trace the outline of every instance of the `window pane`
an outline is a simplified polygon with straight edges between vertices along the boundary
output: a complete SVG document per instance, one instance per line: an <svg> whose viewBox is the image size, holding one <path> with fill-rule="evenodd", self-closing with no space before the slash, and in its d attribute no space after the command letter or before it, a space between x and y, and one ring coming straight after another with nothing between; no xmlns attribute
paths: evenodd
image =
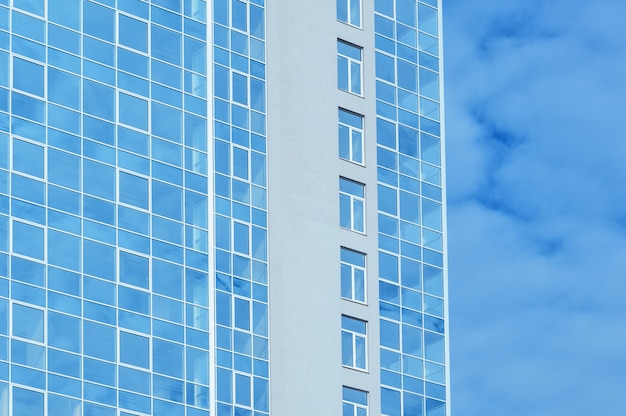
<svg viewBox="0 0 626 416"><path fill-rule="evenodd" d="M363 141L362 132L358 131L352 131L351 143L352 149L351 156L351 160L358 163L363 163Z"/></svg>
<svg viewBox="0 0 626 416"><path fill-rule="evenodd" d="M34 94L43 97L44 93L44 69L42 65L39 65L29 61L15 57L13 61L13 84L14 88Z"/></svg>
<svg viewBox="0 0 626 416"><path fill-rule="evenodd" d="M24 173L43 178L44 172L43 147L27 142L21 140L13 139L13 169L20 171Z"/></svg>
<svg viewBox="0 0 626 416"><path fill-rule="evenodd" d="M367 405L367 392L350 388L348 387L343 387L343 400L362 405Z"/></svg>
<svg viewBox="0 0 626 416"><path fill-rule="evenodd" d="M354 25L355 26L360 27L361 25L361 9L360 11L361 4L360 6L361 1L359 0L349 0L350 6L350 23Z"/></svg>
<svg viewBox="0 0 626 416"><path fill-rule="evenodd" d="M342 331L342 364L348 366L353 366L353 347L352 343L353 337L349 332Z"/></svg>
<svg viewBox="0 0 626 416"><path fill-rule="evenodd" d="M364 205L362 200L354 200L354 229L363 233L364 229Z"/></svg>
<svg viewBox="0 0 626 416"><path fill-rule="evenodd" d="M16 387L13 387L13 409L12 416L23 416L44 415L44 394L37 392Z"/></svg>
<svg viewBox="0 0 626 416"><path fill-rule="evenodd" d="M48 313L48 342L50 346L61 349L78 353L81 351L81 323L80 319L66 315L50 311Z"/></svg>
<svg viewBox="0 0 626 416"><path fill-rule="evenodd" d="M119 281L148 289L149 271L149 265L148 258L124 252L120 252L119 259L120 264L119 277Z"/></svg>
<svg viewBox="0 0 626 416"><path fill-rule="evenodd" d="M358 269L354 271L354 299L361 302L365 302L365 274L363 270L358 270Z"/></svg>
<svg viewBox="0 0 626 416"><path fill-rule="evenodd" d="M143 52L147 52L147 24L138 20L129 17L124 15L119 15L119 42L124 45Z"/></svg>
<svg viewBox="0 0 626 416"><path fill-rule="evenodd" d="M144 178L124 172L119 172L119 200L121 202L136 206L144 209L148 209L148 180Z"/></svg>
<svg viewBox="0 0 626 416"><path fill-rule="evenodd" d="M340 158L352 161L358 163L362 163L363 161L362 127L363 123L363 117L345 110L339 108L339 124L338 128L339 148L339 154Z"/></svg>
<svg viewBox="0 0 626 416"><path fill-rule="evenodd" d="M355 342L355 364L357 368L366 369L366 343L365 338L361 337L356 337Z"/></svg>
<svg viewBox="0 0 626 416"><path fill-rule="evenodd" d="M337 0L336 4L337 8L337 19L340 21L348 23L348 0Z"/></svg>
<svg viewBox="0 0 626 416"><path fill-rule="evenodd" d="M345 264L341 264L341 296L348 299L352 298L352 266Z"/></svg>
<svg viewBox="0 0 626 416"><path fill-rule="evenodd" d="M350 197L344 194L340 194L340 225L341 227L350 229L352 224L351 218Z"/></svg>
<svg viewBox="0 0 626 416"><path fill-rule="evenodd" d="M348 90L349 80L348 62L347 58L342 56L338 56L338 88L346 91Z"/></svg>
<svg viewBox="0 0 626 416"><path fill-rule="evenodd" d="M44 341L44 312L41 310L17 304L13 304L13 335L35 341L42 342Z"/></svg>
<svg viewBox="0 0 626 416"><path fill-rule="evenodd" d="M350 76L351 78L351 86L350 91L357 94L361 94L361 67L360 62L351 62L351 66L350 68L351 72Z"/></svg>
<svg viewBox="0 0 626 416"><path fill-rule="evenodd" d="M148 124L148 105L147 101L124 93L119 93L119 122L144 130L147 130Z"/></svg>
<svg viewBox="0 0 626 416"><path fill-rule="evenodd" d="M15 221L13 224L13 252L41 260L43 260L44 254L44 229L39 227Z"/></svg>
<svg viewBox="0 0 626 416"><path fill-rule="evenodd" d="M148 338L137 335L124 332L120 332L120 361L129 364L141 367L148 368L149 366L149 359L150 355L149 348L149 342Z"/></svg>

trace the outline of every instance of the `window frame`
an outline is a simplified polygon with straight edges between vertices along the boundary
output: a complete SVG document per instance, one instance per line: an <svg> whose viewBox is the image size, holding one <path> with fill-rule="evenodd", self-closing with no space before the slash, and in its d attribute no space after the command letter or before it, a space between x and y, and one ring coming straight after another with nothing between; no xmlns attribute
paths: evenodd
<svg viewBox="0 0 626 416"><path fill-rule="evenodd" d="M344 177L340 177L340 187L339 191L340 201L340 227L346 229L357 232L362 234L366 234L366 216L365 193L365 184ZM342 184L344 181L361 186L363 196L351 193L348 191L342 190ZM349 227L341 223L343 215L345 197L348 198L349 204ZM355 216L356 208L359 204L360 205L362 212L361 224L356 224Z"/></svg>
<svg viewBox="0 0 626 416"><path fill-rule="evenodd" d="M337 76L338 88L343 91L359 96L363 97L363 49L362 47L340 39L337 39ZM352 57L340 51L342 45L345 47L353 48L359 52L359 58ZM358 65L358 85L353 88L353 70L352 72L353 65ZM341 87L341 69L345 66L347 81L346 89Z"/></svg>
<svg viewBox="0 0 626 416"><path fill-rule="evenodd" d="M369 412L369 392L362 390L346 386L343 386L342 389L342 416L362 416L368 416ZM358 402L346 397L346 390L365 395L365 403ZM351 410L348 410L350 414L346 415L346 405L351 406ZM363 412L359 412L360 409L365 411L364 415Z"/></svg>
<svg viewBox="0 0 626 416"><path fill-rule="evenodd" d="M341 315L342 323L342 364L344 367L366 372L368 371L368 358L367 321L345 315ZM348 324L353 323L363 325L364 328L363 333L346 327L346 320L349 320ZM350 352L349 363L344 360L344 352ZM362 353L363 361L363 366L359 366L358 358ZM346 345L346 336L350 337L349 345Z"/></svg>
<svg viewBox="0 0 626 416"><path fill-rule="evenodd" d="M341 258L343 255L344 251L352 252L363 257L363 266L353 263L351 263L347 260L340 259L341 275L341 287L342 291L341 298L363 304L367 304L367 254L345 247L341 247ZM359 299L356 294L356 286L357 288L356 280L357 278L356 273L357 269L363 272L363 280L362 285L363 291L362 295L363 299ZM344 278L349 277L350 297L346 297L343 292L344 284ZM349 267L349 276L345 276L344 275L344 265Z"/></svg>
<svg viewBox="0 0 626 416"><path fill-rule="evenodd" d="M363 166L365 165L365 151L364 147L365 143L364 136L364 116L346 109L340 107L338 110L338 135L339 155L340 159L344 160ZM360 128L341 120L341 114L343 113L360 118L361 126ZM348 153L347 158L343 156L341 151L342 147L342 138L341 131L342 127L347 128L348 132L347 142ZM360 151L358 156L360 160L354 159L354 133L360 134Z"/></svg>
<svg viewBox="0 0 626 416"><path fill-rule="evenodd" d="M337 0L336 7L337 5L337 21L341 22L357 28L362 28L362 0ZM346 13L346 20L342 19L339 14L340 9L339 5L344 6ZM355 2L357 5L357 14L355 17L352 8ZM355 19L359 20L355 23Z"/></svg>

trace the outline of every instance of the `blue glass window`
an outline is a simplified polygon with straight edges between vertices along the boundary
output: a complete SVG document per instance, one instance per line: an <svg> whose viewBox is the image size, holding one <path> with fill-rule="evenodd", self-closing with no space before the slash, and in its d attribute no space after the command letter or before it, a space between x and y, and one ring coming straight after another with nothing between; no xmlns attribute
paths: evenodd
<svg viewBox="0 0 626 416"><path fill-rule="evenodd" d="M48 416L65 416L69 414L79 414L81 410L81 401L67 397L48 393ZM63 379L64 382L68 379Z"/></svg>
<svg viewBox="0 0 626 416"><path fill-rule="evenodd" d="M43 178L44 172L43 147L17 139L13 139L13 169L24 173Z"/></svg>
<svg viewBox="0 0 626 416"><path fill-rule="evenodd" d="M84 347L83 351L85 355L110 361L115 361L117 348L116 347L116 329L113 327L89 321L84 321L83 327L84 333L83 337Z"/></svg>
<svg viewBox="0 0 626 416"><path fill-rule="evenodd" d="M128 204L144 209L148 209L149 200L148 193L148 179L125 172L119 172L119 201Z"/></svg>
<svg viewBox="0 0 626 416"><path fill-rule="evenodd" d="M340 223L341 227L360 232L365 232L365 186L357 182L344 178L340 178Z"/></svg>
<svg viewBox="0 0 626 416"><path fill-rule="evenodd" d="M48 16L49 20L77 30L80 28L80 10L81 12L80 4L80 0L48 0Z"/></svg>
<svg viewBox="0 0 626 416"><path fill-rule="evenodd" d="M162 215L165 217L177 220L182 220L182 189L178 187L166 184L162 182L153 181L152 186L152 206L154 214Z"/></svg>
<svg viewBox="0 0 626 416"><path fill-rule="evenodd" d="M248 22L247 14L247 3L239 1L231 1L232 7L231 14L232 26L243 31L247 31L247 20Z"/></svg>
<svg viewBox="0 0 626 416"><path fill-rule="evenodd" d="M366 283L365 254L342 247L341 250L341 296L346 299L353 300L364 303L366 302Z"/></svg>
<svg viewBox="0 0 626 416"><path fill-rule="evenodd" d="M152 261L152 288L154 292L181 299L183 295L183 270L180 266L170 263L154 259Z"/></svg>
<svg viewBox="0 0 626 416"><path fill-rule="evenodd" d="M81 323L80 319L71 316L49 311L48 314L48 342L49 346L73 352L80 353L81 351Z"/></svg>
<svg viewBox="0 0 626 416"><path fill-rule="evenodd" d="M339 40L337 41L338 53L337 59L338 69L338 88L358 95L362 95L362 49L359 47L343 41Z"/></svg>
<svg viewBox="0 0 626 416"><path fill-rule="evenodd" d="M384 319L380 319L380 335L381 345L390 348L397 350L400 350L400 328L399 324Z"/></svg>
<svg viewBox="0 0 626 416"><path fill-rule="evenodd" d="M367 322L346 316L342 316L342 364L345 366L365 370L367 369L367 345L366 330Z"/></svg>
<svg viewBox="0 0 626 416"><path fill-rule="evenodd" d="M120 14L119 17L119 43L129 47L143 52L147 52L148 36L148 25L140 20L134 19L128 16Z"/></svg>
<svg viewBox="0 0 626 416"><path fill-rule="evenodd" d="M45 117L45 104L43 101L15 92L13 92L11 96L12 108L14 114L30 120L32 120L43 124ZM24 135L32 138L33 134Z"/></svg>
<svg viewBox="0 0 626 416"><path fill-rule="evenodd" d="M339 123L338 127L339 147L339 154L340 158L360 164L364 163L363 129L363 116L361 116L343 109L339 109Z"/></svg>
<svg viewBox="0 0 626 416"><path fill-rule="evenodd" d="M13 407L12 416L21 416L44 415L44 394L39 392L16 387L13 387Z"/></svg>
<svg viewBox="0 0 626 416"><path fill-rule="evenodd" d="M84 240L83 245L83 269L84 273L114 281L115 273L115 248L107 245L88 240Z"/></svg>
<svg viewBox="0 0 626 416"><path fill-rule="evenodd" d="M183 371L183 346L178 344L158 339L153 339L153 352L152 356L153 362L153 368L155 372L168 375L175 377L182 377Z"/></svg>
<svg viewBox="0 0 626 416"><path fill-rule="evenodd" d="M110 42L115 42L115 12L114 10L86 0L83 4L83 26L85 33Z"/></svg>
<svg viewBox="0 0 626 416"><path fill-rule="evenodd" d="M424 96L438 101L440 97L439 96L439 75L435 72L423 68L419 68L419 93Z"/></svg>
<svg viewBox="0 0 626 416"><path fill-rule="evenodd" d="M397 215L397 193L396 189L381 185L378 185L378 209L383 212L393 215Z"/></svg>
<svg viewBox="0 0 626 416"><path fill-rule="evenodd" d="M148 57L139 54L125 49L119 48L118 51L118 68L144 78L148 76Z"/></svg>
<svg viewBox="0 0 626 416"><path fill-rule="evenodd" d="M14 88L43 97L44 93L44 66L16 57L13 58L13 84Z"/></svg>
<svg viewBox="0 0 626 416"><path fill-rule="evenodd" d="M156 26L152 26L151 31L151 55L154 57L175 65L181 65L181 34Z"/></svg>
<svg viewBox="0 0 626 416"><path fill-rule="evenodd" d="M202 42L189 37L185 37L184 42L184 51L185 49L184 64L185 68L202 74L206 74L206 44Z"/></svg>
<svg viewBox="0 0 626 416"><path fill-rule="evenodd" d="M44 254L44 229L36 226L20 222L14 221L13 226L13 252L41 260L43 260Z"/></svg>
<svg viewBox="0 0 626 416"><path fill-rule="evenodd" d="M416 0L396 0L396 16L399 21L413 27L417 26L416 25Z"/></svg>
<svg viewBox="0 0 626 416"><path fill-rule="evenodd" d="M149 340L145 337L121 331L120 334L120 361L132 365L145 368L149 367L150 358L149 345Z"/></svg>
<svg viewBox="0 0 626 416"><path fill-rule="evenodd" d="M83 165L83 187L85 192L100 197L111 200L115 200L115 169L111 166L91 161L92 160L84 160Z"/></svg>
<svg viewBox="0 0 626 416"><path fill-rule="evenodd" d="M442 226L442 210L441 203L422 198L422 224L427 227L440 231Z"/></svg>
<svg viewBox="0 0 626 416"><path fill-rule="evenodd" d="M191 17L200 21L204 22L206 18L206 2L203 0L184 0L184 12L186 16Z"/></svg>
<svg viewBox="0 0 626 416"><path fill-rule="evenodd" d="M18 304L13 304L13 335L19 337L38 342L44 342L44 311L42 310Z"/></svg>
<svg viewBox="0 0 626 416"><path fill-rule="evenodd" d="M148 102L146 100L120 92L119 95L119 122L144 130L147 130L148 126Z"/></svg>
<svg viewBox="0 0 626 416"><path fill-rule="evenodd" d="M119 277L119 281L140 287L148 288L149 276L149 263L148 258L125 252L120 252L119 257L119 262L120 266Z"/></svg>
<svg viewBox="0 0 626 416"><path fill-rule="evenodd" d="M85 79L83 81L83 108L85 112L105 119L113 121L115 117L115 93L113 88Z"/></svg>
<svg viewBox="0 0 626 416"><path fill-rule="evenodd" d="M419 4L418 13L419 25L419 29L434 36L438 36L438 26L437 9L428 6L423 4Z"/></svg>
<svg viewBox="0 0 626 416"><path fill-rule="evenodd" d="M53 102L70 107L74 109L78 110L80 105L80 78L75 75L49 67L48 70L48 99Z"/></svg>
<svg viewBox="0 0 626 416"><path fill-rule="evenodd" d="M343 407L342 416L368 416L368 393L364 391L355 389L348 387L344 386L342 390L343 394Z"/></svg>
<svg viewBox="0 0 626 416"><path fill-rule="evenodd" d="M383 80L393 83L395 82L395 59L388 55L376 51L376 77ZM377 98L382 98L377 95Z"/></svg>
<svg viewBox="0 0 626 416"><path fill-rule="evenodd" d="M445 349L444 336L439 334L434 333L429 331L424 331L425 358L429 360L437 362L443 364L445 363Z"/></svg>
<svg viewBox="0 0 626 416"><path fill-rule="evenodd" d="M401 395L399 391L394 390L386 388L381 388L381 409L383 414L391 416L401 416Z"/></svg>
<svg viewBox="0 0 626 416"><path fill-rule="evenodd" d="M81 247L81 242L79 237L49 229L48 232L48 261L50 264L59 266L78 271L80 269Z"/></svg>
<svg viewBox="0 0 626 416"><path fill-rule="evenodd" d="M361 26L361 0L337 0L337 19L343 22L357 27Z"/></svg>
<svg viewBox="0 0 626 416"><path fill-rule="evenodd" d="M181 111L176 109L153 102L152 107L151 121L153 134L177 142L181 142L182 134L182 116Z"/></svg>

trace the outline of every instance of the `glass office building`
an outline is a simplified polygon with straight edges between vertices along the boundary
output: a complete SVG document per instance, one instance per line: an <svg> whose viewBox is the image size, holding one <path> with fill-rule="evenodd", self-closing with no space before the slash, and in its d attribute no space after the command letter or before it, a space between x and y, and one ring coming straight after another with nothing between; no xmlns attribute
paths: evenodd
<svg viewBox="0 0 626 416"><path fill-rule="evenodd" d="M439 0L333 0L314 2L271 0L0 0L0 416L259 416L324 415L449 416L446 257L440 6Z"/></svg>

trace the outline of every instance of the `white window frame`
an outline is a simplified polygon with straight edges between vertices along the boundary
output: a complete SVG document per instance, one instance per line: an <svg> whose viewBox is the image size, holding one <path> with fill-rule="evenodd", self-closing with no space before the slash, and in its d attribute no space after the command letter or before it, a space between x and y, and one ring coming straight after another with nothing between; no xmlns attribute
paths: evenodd
<svg viewBox="0 0 626 416"><path fill-rule="evenodd" d="M340 227L364 234L366 231L365 223L366 225L365 190L365 185L361 183L340 176L340 221L347 202L349 205L349 226L340 223ZM341 185L343 181L351 182L361 187L363 196L351 193L348 191L341 190ZM357 210L359 206L362 213L361 223L357 223L355 213Z"/></svg>
<svg viewBox="0 0 626 416"><path fill-rule="evenodd" d="M364 146L364 131L363 127L364 123L364 117L361 115L339 107L338 116L338 127L339 153L339 158L361 165L365 165ZM361 128L341 121L341 113L345 113L359 118L361 123ZM342 139L343 137L341 133L342 129L347 129L347 138L348 142L347 145L348 153L347 157L342 156L341 152L342 146ZM357 156L359 160L354 157L354 144L355 140L360 140L360 151Z"/></svg>
<svg viewBox="0 0 626 416"><path fill-rule="evenodd" d="M338 76L338 85L339 89L359 96L363 96L363 48L345 41L338 39L337 42ZM359 54L359 59L350 56L340 52L341 46L342 45L358 50ZM339 85L340 75L342 68L347 72L347 88L345 89ZM353 86L353 68L358 67L358 71L354 71L358 74L358 85Z"/></svg>
<svg viewBox="0 0 626 416"><path fill-rule="evenodd" d="M341 267L341 276L342 298L364 304L367 303L367 275L366 264L367 258L365 253L360 252L345 247L341 247L341 257L343 257L344 250L358 255L363 256L364 264L363 266L349 262L349 261L341 259L340 263ZM356 272L361 270L362 274L363 299L361 299L356 296L357 279ZM344 274L344 268L349 268L349 273L350 295L349 297L344 296L343 291L345 277Z"/></svg>
<svg viewBox="0 0 626 416"><path fill-rule="evenodd" d="M346 13L346 20L341 19L338 13L337 18L338 22L339 21L358 28L362 28L362 5L361 0L337 0L337 13L339 10L339 4L345 7ZM353 13L353 7L356 5L357 10L356 13Z"/></svg>
<svg viewBox="0 0 626 416"><path fill-rule="evenodd" d="M343 386L342 404L343 404L342 416L366 416L370 413L368 411L369 399L369 393L366 391L346 386ZM356 392L360 393L365 394L365 404L350 400L350 399L345 397L345 393L346 389ZM349 414L346 414L346 405L350 407Z"/></svg>
<svg viewBox="0 0 626 416"><path fill-rule="evenodd" d="M367 322L360 319L354 318L346 315L342 315L342 366L363 371L368 371L368 356L367 351L368 347L367 338ZM346 327L344 324L345 319L356 321L364 326L364 331L360 332ZM343 352L346 347L345 342L347 337L350 337L350 345L348 346L351 350L350 362L344 362L343 357ZM364 362L362 366L357 362L357 357L362 354Z"/></svg>

